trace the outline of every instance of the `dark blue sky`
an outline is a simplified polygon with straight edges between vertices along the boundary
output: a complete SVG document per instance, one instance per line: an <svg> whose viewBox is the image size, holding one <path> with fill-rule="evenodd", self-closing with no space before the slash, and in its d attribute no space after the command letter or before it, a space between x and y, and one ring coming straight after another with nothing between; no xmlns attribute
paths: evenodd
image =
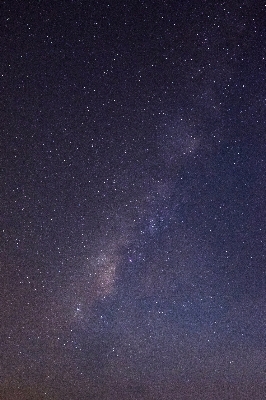
<svg viewBox="0 0 266 400"><path fill-rule="evenodd" d="M265 259L266 212L265 195L266 162L265 119L265 6L259 1L101 1L21 2L13 0L1 3L1 176L0 197L1 213L0 260L0 354L1 360L0 399L113 399L207 399L261 399L265 397L266 295Z"/></svg>

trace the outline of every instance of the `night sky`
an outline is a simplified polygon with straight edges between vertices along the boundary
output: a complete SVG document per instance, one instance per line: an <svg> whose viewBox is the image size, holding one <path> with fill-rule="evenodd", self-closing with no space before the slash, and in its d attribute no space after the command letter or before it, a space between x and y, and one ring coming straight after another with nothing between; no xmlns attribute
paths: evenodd
<svg viewBox="0 0 266 400"><path fill-rule="evenodd" d="M1 123L0 180L0 400L178 400L261 400L266 398L266 140L265 87L266 4L259 0L212 1L187 0L99 0L23 1L1 1L0 119Z"/></svg>

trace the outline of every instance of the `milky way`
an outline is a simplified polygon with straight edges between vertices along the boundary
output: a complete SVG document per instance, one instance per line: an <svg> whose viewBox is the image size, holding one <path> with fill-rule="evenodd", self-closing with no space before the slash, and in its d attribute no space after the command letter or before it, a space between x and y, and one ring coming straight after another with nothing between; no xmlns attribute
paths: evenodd
<svg viewBox="0 0 266 400"><path fill-rule="evenodd" d="M192 399L264 399L266 391L265 324L266 320L265 233L266 206L265 201L265 8L262 3L251 0L240 2L114 1L79 1L24 3L13 0L2 4L1 119L1 158L0 335L0 399L11 399L113 399Z"/></svg>

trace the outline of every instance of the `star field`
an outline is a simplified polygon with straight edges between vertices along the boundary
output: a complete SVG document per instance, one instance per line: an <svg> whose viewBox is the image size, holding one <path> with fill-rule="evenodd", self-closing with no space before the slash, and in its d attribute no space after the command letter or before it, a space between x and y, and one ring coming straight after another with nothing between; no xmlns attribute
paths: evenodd
<svg viewBox="0 0 266 400"><path fill-rule="evenodd" d="M0 203L1 207L0 232L0 400L53 399L149 400L153 399L260 400L266 397L266 337L265 333L266 313L266 239L265 44L265 3L253 0L239 1L99 1L20 2L12 0L1 3L1 92Z"/></svg>

